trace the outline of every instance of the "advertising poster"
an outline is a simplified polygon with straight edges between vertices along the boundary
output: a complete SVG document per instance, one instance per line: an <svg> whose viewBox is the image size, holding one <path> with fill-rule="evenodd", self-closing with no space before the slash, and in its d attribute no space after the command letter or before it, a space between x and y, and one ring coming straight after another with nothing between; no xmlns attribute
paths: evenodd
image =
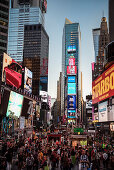
<svg viewBox="0 0 114 170"><path fill-rule="evenodd" d="M77 73L77 68L78 67L74 66L70 65L72 66L67 66L67 75L76 75Z"/></svg>
<svg viewBox="0 0 114 170"><path fill-rule="evenodd" d="M100 75L96 80L92 82L92 104L94 104L104 100L110 97L114 96L114 63L113 65Z"/></svg>
<svg viewBox="0 0 114 170"><path fill-rule="evenodd" d="M68 95L67 108L69 110L76 110L76 96L70 96Z"/></svg>
<svg viewBox="0 0 114 170"><path fill-rule="evenodd" d="M74 76L68 76L68 83L75 83L76 81L76 77Z"/></svg>
<svg viewBox="0 0 114 170"><path fill-rule="evenodd" d="M40 107L41 109L40 105L36 105L36 117L39 118L40 118Z"/></svg>
<svg viewBox="0 0 114 170"><path fill-rule="evenodd" d="M75 66L75 58L69 58L69 66Z"/></svg>
<svg viewBox="0 0 114 170"><path fill-rule="evenodd" d="M102 103L101 102L98 106L99 114L99 122L104 122L108 121L108 114L107 105L107 101Z"/></svg>
<svg viewBox="0 0 114 170"><path fill-rule="evenodd" d="M25 67L24 81L24 89L30 93L32 93L32 73L29 69Z"/></svg>
<svg viewBox="0 0 114 170"><path fill-rule="evenodd" d="M110 129L113 133L114 131L114 122L110 123Z"/></svg>
<svg viewBox="0 0 114 170"><path fill-rule="evenodd" d="M2 82L4 82L8 85L16 87L17 89L21 87L22 77L22 69L21 65L20 65L9 56L8 55L4 53L3 58L2 77Z"/></svg>
<svg viewBox="0 0 114 170"><path fill-rule="evenodd" d="M76 83L68 83L68 95L76 95Z"/></svg>
<svg viewBox="0 0 114 170"><path fill-rule="evenodd" d="M88 100L87 102L86 100L86 109L92 109L92 100Z"/></svg>
<svg viewBox="0 0 114 170"><path fill-rule="evenodd" d="M48 78L49 77L40 77L40 90L43 91L47 91Z"/></svg>
<svg viewBox="0 0 114 170"><path fill-rule="evenodd" d="M42 102L46 102L47 104L48 98L48 93L45 91L40 91L41 100Z"/></svg>
<svg viewBox="0 0 114 170"><path fill-rule="evenodd" d="M10 95L7 111L6 116L9 117L7 116L14 117L19 118L19 117L21 113L22 106L23 102L23 96L19 94L12 91L11 90Z"/></svg>

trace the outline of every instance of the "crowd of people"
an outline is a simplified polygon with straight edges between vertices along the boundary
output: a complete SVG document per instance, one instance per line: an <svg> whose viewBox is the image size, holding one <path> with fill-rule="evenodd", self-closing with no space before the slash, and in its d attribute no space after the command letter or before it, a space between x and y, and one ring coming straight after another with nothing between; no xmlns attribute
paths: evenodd
<svg viewBox="0 0 114 170"><path fill-rule="evenodd" d="M39 170L37 169L46 170L57 170L55 169L67 170L76 169L76 166L79 170L83 169L84 170L90 169L95 170L100 170L102 166L105 170L112 170L114 166L114 149L112 146L105 148L100 147L102 146L86 146L84 147L80 146L72 147L72 142L70 146L69 144L68 146L66 142L61 143L61 145L55 144L51 142L49 143L43 142L42 143L43 139L24 138L20 138L19 142L15 140L11 141L6 141L2 142L2 147L0 155L0 170L17 170L15 169L22 170Z"/></svg>

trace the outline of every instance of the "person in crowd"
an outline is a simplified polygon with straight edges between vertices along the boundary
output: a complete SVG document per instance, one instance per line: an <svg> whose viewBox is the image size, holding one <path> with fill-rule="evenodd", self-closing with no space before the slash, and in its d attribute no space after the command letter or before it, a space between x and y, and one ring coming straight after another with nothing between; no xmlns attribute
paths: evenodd
<svg viewBox="0 0 114 170"><path fill-rule="evenodd" d="M89 163L88 157L85 153L85 149L84 151L83 149L82 154L80 158L81 168L81 170L87 170L87 169L89 166L88 167Z"/></svg>

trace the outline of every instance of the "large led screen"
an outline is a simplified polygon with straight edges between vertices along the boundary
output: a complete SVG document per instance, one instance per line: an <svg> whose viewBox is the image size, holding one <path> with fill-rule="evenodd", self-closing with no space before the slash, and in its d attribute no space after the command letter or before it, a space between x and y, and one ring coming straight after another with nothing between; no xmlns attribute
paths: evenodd
<svg viewBox="0 0 114 170"><path fill-rule="evenodd" d="M68 53L72 53L76 52L76 46L74 45L72 46L68 46L67 51Z"/></svg>
<svg viewBox="0 0 114 170"><path fill-rule="evenodd" d="M74 96L70 96L68 95L67 108L69 110L76 110L76 96L72 95Z"/></svg>
<svg viewBox="0 0 114 170"><path fill-rule="evenodd" d="M77 68L78 67L74 66L70 65L72 66L67 66L67 75L76 75L77 73Z"/></svg>
<svg viewBox="0 0 114 170"><path fill-rule="evenodd" d="M30 93L32 93L32 73L29 69L25 67L24 80L24 89L28 91Z"/></svg>
<svg viewBox="0 0 114 170"><path fill-rule="evenodd" d="M92 104L94 104L104 100L111 97L112 96L114 96L114 63L113 65L100 75L96 80L92 82Z"/></svg>
<svg viewBox="0 0 114 170"><path fill-rule="evenodd" d="M68 118L76 118L76 113L74 112L69 112L67 115Z"/></svg>
<svg viewBox="0 0 114 170"><path fill-rule="evenodd" d="M69 58L69 66L75 66L75 58Z"/></svg>
<svg viewBox="0 0 114 170"><path fill-rule="evenodd" d="M48 77L40 77L40 90L43 91L47 91L48 79Z"/></svg>
<svg viewBox="0 0 114 170"><path fill-rule="evenodd" d="M68 76L68 83L75 83L76 81L76 77L74 76Z"/></svg>
<svg viewBox="0 0 114 170"><path fill-rule="evenodd" d="M68 83L68 95L76 95L76 83Z"/></svg>
<svg viewBox="0 0 114 170"><path fill-rule="evenodd" d="M102 103L101 102L98 106L99 114L99 122L104 122L108 121L108 114L107 105L107 101Z"/></svg>
<svg viewBox="0 0 114 170"><path fill-rule="evenodd" d="M22 106L23 102L23 96L15 92L11 91L10 94L10 96L8 106L6 115L7 117L10 116L18 117L18 119L21 113Z"/></svg>
<svg viewBox="0 0 114 170"><path fill-rule="evenodd" d="M4 82L8 85L13 86L17 88L20 88L21 87L22 77L22 69L21 65L20 65L9 56L8 55L4 53L3 56L3 60L2 75L2 82Z"/></svg>

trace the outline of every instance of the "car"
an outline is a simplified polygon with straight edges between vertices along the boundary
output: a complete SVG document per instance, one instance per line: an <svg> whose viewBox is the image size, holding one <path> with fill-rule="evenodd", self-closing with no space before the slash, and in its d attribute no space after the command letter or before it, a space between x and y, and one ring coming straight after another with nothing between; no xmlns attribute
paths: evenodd
<svg viewBox="0 0 114 170"><path fill-rule="evenodd" d="M22 77L22 66L17 63L11 63L11 64L7 66L4 68L3 77L3 82L5 82L5 84L16 87L17 89L21 87Z"/></svg>

